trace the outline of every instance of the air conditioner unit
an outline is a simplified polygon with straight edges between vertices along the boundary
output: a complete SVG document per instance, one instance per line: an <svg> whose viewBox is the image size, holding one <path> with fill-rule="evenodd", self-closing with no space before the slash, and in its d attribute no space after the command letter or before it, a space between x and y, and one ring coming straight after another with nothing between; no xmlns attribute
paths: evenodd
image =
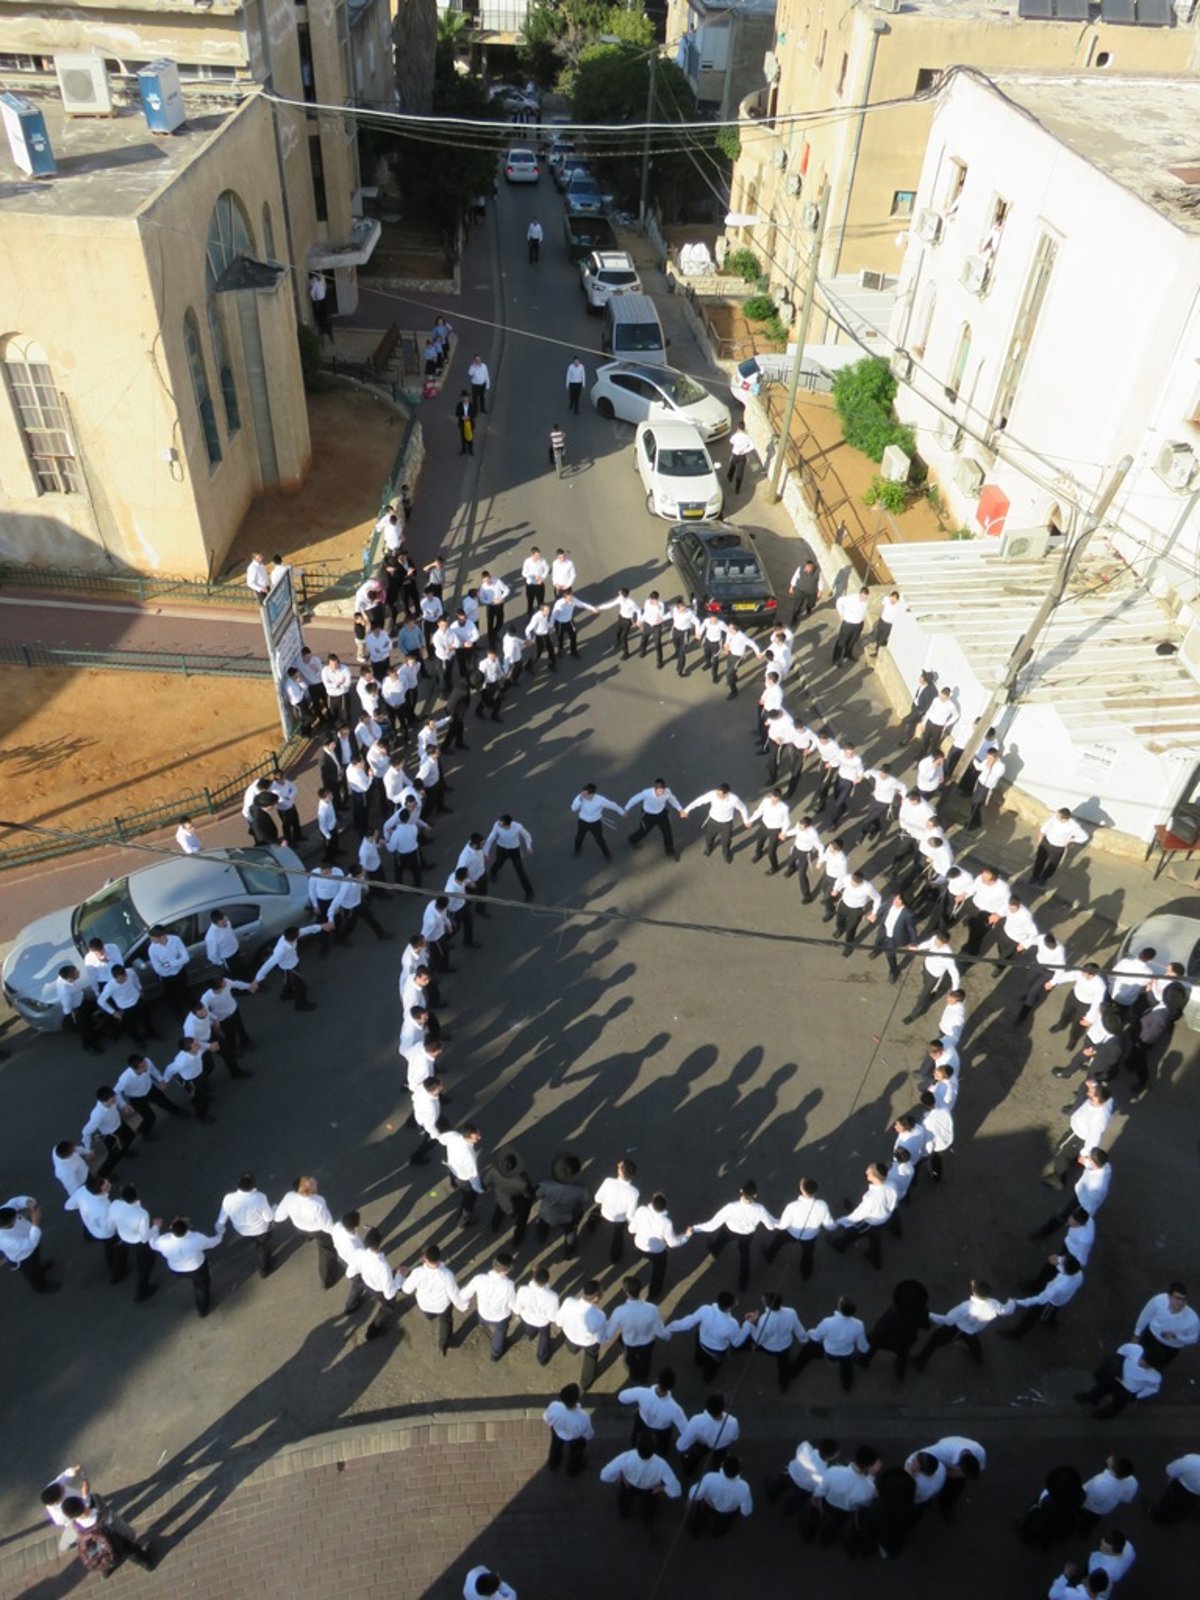
<svg viewBox="0 0 1200 1600"><path fill-rule="evenodd" d="M1200 464L1194 451L1188 444L1180 442L1166 442L1160 449L1155 464L1156 475L1174 492L1186 492L1194 484Z"/></svg>
<svg viewBox="0 0 1200 1600"><path fill-rule="evenodd" d="M778 81L781 71L781 65L774 52L769 51L764 55L763 66L764 78L769 85Z"/></svg>
<svg viewBox="0 0 1200 1600"><path fill-rule="evenodd" d="M869 269L861 269L860 274L860 287L868 290L881 291L887 288L889 280L887 274L883 272Z"/></svg>
<svg viewBox="0 0 1200 1600"><path fill-rule="evenodd" d="M1040 559L1045 556L1049 548L1051 537L1048 527L1026 530L1006 530L1001 537L998 550L998 559L1006 561L1029 560Z"/></svg>
<svg viewBox="0 0 1200 1600"><path fill-rule="evenodd" d="M960 282L970 292L978 295L983 293L989 281L992 263L990 257L982 255L970 255L965 258L960 277Z"/></svg>
<svg viewBox="0 0 1200 1600"><path fill-rule="evenodd" d="M943 219L940 213L931 209L922 209L917 215L915 227L915 231L919 239L930 244L936 244L941 238L943 227Z"/></svg>
<svg viewBox="0 0 1200 1600"><path fill-rule="evenodd" d="M803 176L797 172L787 174L785 181L785 189L788 196L797 197L801 194L803 187Z"/></svg>
<svg viewBox="0 0 1200 1600"><path fill-rule="evenodd" d="M940 415L934 425L933 432L935 442L946 450L957 450L962 441L962 428L953 416Z"/></svg>
<svg viewBox="0 0 1200 1600"><path fill-rule="evenodd" d="M143 114L150 131L157 134L172 134L186 122L186 110L181 89L177 65L171 59L161 58L149 63L137 72L138 86L142 101Z"/></svg>
<svg viewBox="0 0 1200 1600"><path fill-rule="evenodd" d="M777 303L777 314L781 323L785 326L791 326L795 319L796 313L795 305L789 300L782 298Z"/></svg>
<svg viewBox="0 0 1200 1600"><path fill-rule="evenodd" d="M111 116L113 112L112 100L103 56L97 52L71 52L55 55L54 62L64 109L70 116Z"/></svg>
<svg viewBox="0 0 1200 1600"><path fill-rule="evenodd" d="M965 495L976 496L982 488L985 476L983 467L971 457L964 457L958 463L955 469L955 484Z"/></svg>
<svg viewBox="0 0 1200 1600"><path fill-rule="evenodd" d="M787 151L781 146L774 149L771 157L772 165L778 169L785 169L787 165Z"/></svg>
<svg viewBox="0 0 1200 1600"><path fill-rule="evenodd" d="M819 220L819 209L816 203L810 202L803 207L801 215L802 224L806 229L815 230Z"/></svg>
<svg viewBox="0 0 1200 1600"><path fill-rule="evenodd" d="M890 360L891 371L900 381L906 381L911 377L914 367L913 356L903 349L897 349L892 352Z"/></svg>
<svg viewBox="0 0 1200 1600"><path fill-rule="evenodd" d="M900 13L902 0L875 0L875 9L890 14Z"/></svg>

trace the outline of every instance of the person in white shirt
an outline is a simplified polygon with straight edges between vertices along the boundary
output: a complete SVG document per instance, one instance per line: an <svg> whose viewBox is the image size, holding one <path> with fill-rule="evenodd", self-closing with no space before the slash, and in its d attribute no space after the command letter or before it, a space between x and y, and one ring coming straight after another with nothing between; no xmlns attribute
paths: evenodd
<svg viewBox="0 0 1200 1600"><path fill-rule="evenodd" d="M180 819L175 835L176 843L183 854L188 855L199 854L203 849L203 844L190 818L185 816Z"/></svg>
<svg viewBox="0 0 1200 1600"><path fill-rule="evenodd" d="M726 864L732 864L732 835L735 815L740 817L742 826L749 827L750 821L748 809L727 783L723 783L693 800L681 810L680 817L685 820L692 811L707 806L708 813L705 829L705 845L704 854L707 859L720 844Z"/></svg>
<svg viewBox="0 0 1200 1600"><path fill-rule="evenodd" d="M1161 1371L1171 1364L1183 1349L1195 1347L1200 1340L1200 1315L1189 1305L1186 1286L1180 1280L1170 1283L1166 1292L1152 1296L1143 1307L1135 1324L1134 1337L1141 1341L1147 1358L1155 1368Z"/></svg>
<svg viewBox="0 0 1200 1600"><path fill-rule="evenodd" d="M512 864L524 892L526 901L533 900L534 888L524 866L523 855L532 855L532 839L528 831L507 812L499 817L485 840L484 850L490 861L493 885L501 867L508 861Z"/></svg>
<svg viewBox="0 0 1200 1600"><path fill-rule="evenodd" d="M620 587L616 599L601 603L595 610L596 614L610 610L616 610L618 614L614 632L614 653L619 653L622 660L630 659L629 643L632 632L641 627L642 611L627 587Z"/></svg>
<svg viewBox="0 0 1200 1600"><path fill-rule="evenodd" d="M807 1539L819 1533L820 1541L826 1547L846 1531L857 1514L871 1504L877 1497L875 1479L883 1464L874 1447L865 1444L856 1450L853 1462L848 1464L835 1463L828 1466L812 1493L813 1505L805 1532Z"/></svg>
<svg viewBox="0 0 1200 1600"><path fill-rule="evenodd" d="M935 932L928 938L907 947L911 952L923 953L921 990L913 1009L902 1019L906 1025L913 1023L933 1004L934 1000L947 991L961 987L961 976L949 939L939 932Z"/></svg>
<svg viewBox="0 0 1200 1600"><path fill-rule="evenodd" d="M619 816L625 816L625 808L599 794L595 784L588 783L571 802L571 809L577 818L573 855L580 856L584 839L590 835L594 838L605 858L611 860L611 855L603 834L603 816L605 811L611 811Z"/></svg>
<svg viewBox="0 0 1200 1600"><path fill-rule="evenodd" d="M776 1503L781 1496L785 1497L782 1509L789 1515L808 1513L812 1508L813 1496L828 1470L837 1463L840 1452L838 1441L827 1437L814 1443L803 1439L784 1469L776 1476L768 1478L765 1487L766 1497L769 1503Z"/></svg>
<svg viewBox="0 0 1200 1600"><path fill-rule="evenodd" d="M1086 963L1078 968L1065 968L1054 971L1043 985L1047 991L1059 986L1068 986L1059 1022L1051 1027L1051 1033L1068 1031L1068 1050L1073 1051L1077 1046L1106 999L1108 992L1107 980L1096 963Z"/></svg>
<svg viewBox="0 0 1200 1600"><path fill-rule="evenodd" d="M652 829L657 829L662 837L665 853L678 862L680 858L673 836L669 814L672 807L681 818L684 812L678 800L663 778L657 776L651 786L635 793L624 805L623 812L627 815L640 805L643 815L637 827L628 837L628 843L637 848Z"/></svg>
<svg viewBox="0 0 1200 1600"><path fill-rule="evenodd" d="M63 1139L55 1145L52 1152L52 1166L55 1177L62 1186L68 1198L85 1182L90 1173L90 1167L79 1145L71 1139Z"/></svg>
<svg viewBox="0 0 1200 1600"><path fill-rule="evenodd" d="M113 1087L122 1116L132 1112L139 1118L139 1131L145 1138L154 1138L153 1129L157 1120L152 1106L157 1106L175 1119L185 1119L188 1113L163 1090L163 1079L154 1063L141 1052L133 1052L128 1056L126 1067L117 1078Z"/></svg>
<svg viewBox="0 0 1200 1600"><path fill-rule="evenodd" d="M660 1371L654 1386L632 1386L618 1392L618 1403L637 1406L637 1413L632 1426L631 1443L636 1444L643 1434L649 1435L657 1452L666 1458L674 1437L687 1426L687 1416L672 1394L677 1380L673 1369L664 1366Z"/></svg>
<svg viewBox="0 0 1200 1600"><path fill-rule="evenodd" d="M555 1315L555 1324L560 1330L568 1347L581 1357L580 1388L585 1392L593 1385L597 1373L600 1348L605 1335L607 1319L601 1307L601 1284L596 1280L588 1280L578 1294L563 1298Z"/></svg>
<svg viewBox="0 0 1200 1600"><path fill-rule="evenodd" d="M259 968L253 980L256 989L275 967L282 971L284 976L281 999L293 998L296 1011L314 1011L317 1005L308 999L307 983L299 975L299 940L319 933L327 935L333 931L333 922L327 922L300 927L287 927L277 941L270 956Z"/></svg>
<svg viewBox="0 0 1200 1600"><path fill-rule="evenodd" d="M579 357L575 355L566 368L565 386L567 390L569 411L579 414L581 394L586 380L586 369Z"/></svg>
<svg viewBox="0 0 1200 1600"><path fill-rule="evenodd" d="M835 1233L837 1226L827 1203L819 1197L818 1180L806 1176L799 1179L798 1196L784 1207L776 1224L776 1231L763 1250L764 1261L772 1262L786 1243L793 1242L800 1244L800 1277L806 1282L812 1275L817 1237L823 1232Z"/></svg>
<svg viewBox="0 0 1200 1600"><path fill-rule="evenodd" d="M869 590L863 586L855 593L846 592L836 600L835 606L839 619L839 627L834 641L831 659L831 665L848 664L856 660L855 649L860 640L869 608Z"/></svg>
<svg viewBox="0 0 1200 1600"><path fill-rule="evenodd" d="M891 1218L895 1210L896 1196L887 1186L888 1169L886 1163L871 1163L865 1170L866 1188L857 1206L836 1220L838 1229L847 1232L835 1235L831 1242L836 1250L845 1250L856 1238L865 1238L867 1260L878 1270L883 1265L879 1231Z"/></svg>
<svg viewBox="0 0 1200 1600"><path fill-rule="evenodd" d="M1118 1347L1115 1356L1107 1358L1095 1372L1092 1389L1075 1393L1076 1402L1100 1408L1093 1411L1094 1420L1107 1420L1119 1414L1129 1403L1154 1397L1161 1390L1162 1374L1150 1361L1141 1342L1129 1341Z"/></svg>
<svg viewBox="0 0 1200 1600"><path fill-rule="evenodd" d="M690 1479L704 1460L710 1457L711 1466L719 1466L740 1435L740 1428L737 1418L727 1411L725 1397L719 1393L708 1396L703 1409L688 1419L677 1440L676 1448L681 1460L681 1474L685 1482Z"/></svg>
<svg viewBox="0 0 1200 1600"><path fill-rule="evenodd" d="M651 1301L658 1303L661 1299L666 1280L667 1250L682 1246L690 1238L690 1232L677 1233L667 1210L667 1200L661 1192L652 1195L650 1202L639 1205L629 1219L628 1227L635 1249L650 1260L651 1269L648 1293Z"/></svg>
<svg viewBox="0 0 1200 1600"><path fill-rule="evenodd" d="M465 1302L476 1301L479 1323L489 1334L491 1362L499 1362L506 1348L509 1320L515 1308L516 1291L512 1281L513 1255L501 1251L493 1259L490 1269L485 1273L477 1273L463 1286L462 1295Z"/></svg>
<svg viewBox="0 0 1200 1600"><path fill-rule="evenodd" d="M462 1600L518 1600L517 1592L493 1571L482 1565L472 1568L467 1574L463 1590Z"/></svg>
<svg viewBox="0 0 1200 1600"><path fill-rule="evenodd" d="M478 1197L484 1191L479 1172L478 1157L483 1135L473 1123L466 1123L459 1129L436 1133L435 1139L443 1148L451 1189L459 1194L458 1226L463 1229L471 1224Z"/></svg>
<svg viewBox="0 0 1200 1600"><path fill-rule="evenodd" d="M877 659L880 649L887 645L896 620L904 605L899 591L892 590L881 602L880 610L872 636L871 644L873 660Z"/></svg>
<svg viewBox="0 0 1200 1600"><path fill-rule="evenodd" d="M754 854L751 861L755 864L767 853L770 863L767 875L775 875L783 870L779 857L779 848L790 825L790 813L781 789L775 788L765 797L749 815L748 826L757 825Z"/></svg>
<svg viewBox="0 0 1200 1600"><path fill-rule="evenodd" d="M678 1479L664 1460L656 1453L654 1440L644 1433L634 1448L619 1455L602 1468L599 1475L602 1482L618 1484L617 1505L621 1518L629 1518L637 1508L644 1520L649 1521L656 1516L662 1498L677 1499L681 1497L682 1489Z"/></svg>
<svg viewBox="0 0 1200 1600"><path fill-rule="evenodd" d="M728 1455L721 1463L719 1469L708 1472L689 1490L689 1528L694 1537L699 1537L710 1528L718 1538L727 1532L739 1518L750 1516L753 1508L751 1490L742 1475L740 1458Z"/></svg>
<svg viewBox="0 0 1200 1600"><path fill-rule="evenodd" d="M1084 1501L1080 1519L1084 1529L1094 1527L1097 1522L1115 1513L1121 1506L1135 1503L1139 1493L1139 1483L1132 1463L1127 1457L1110 1454L1100 1472L1084 1482Z"/></svg>
<svg viewBox="0 0 1200 1600"><path fill-rule="evenodd" d="M675 1319L666 1326L665 1337L670 1338L681 1332L695 1331L694 1361L706 1383L713 1381L729 1350L742 1343L742 1326L732 1312L736 1302L733 1292L726 1290L719 1293L716 1300L687 1315Z"/></svg>
<svg viewBox="0 0 1200 1600"><path fill-rule="evenodd" d="M961 1436L947 1436L926 1447L924 1453L934 1456L946 1468L946 1479L938 1498L941 1509L948 1519L952 1516L954 1508L969 1484L975 1482L987 1467L987 1453L983 1446L972 1439Z"/></svg>
<svg viewBox="0 0 1200 1600"><path fill-rule="evenodd" d="M521 575L526 595L527 615L531 615L545 602L545 590L550 571L549 563L544 558L539 548L535 546L522 564Z"/></svg>
<svg viewBox="0 0 1200 1600"><path fill-rule="evenodd" d="M947 1469L940 1459L930 1452L918 1451L909 1455L904 1464L904 1468L914 1481L915 1491L912 1504L914 1510L918 1510L940 1496L947 1479Z"/></svg>
<svg viewBox="0 0 1200 1600"><path fill-rule="evenodd" d="M979 1336L982 1330L1000 1318L1012 1314L1016 1304L1013 1300L1000 1301L992 1297L991 1286L981 1279L970 1283L968 1298L944 1314L930 1313L933 1330L922 1348L914 1358L913 1364L917 1371L923 1371L936 1350L957 1340L963 1343L975 1364L982 1364L983 1352Z"/></svg>
<svg viewBox="0 0 1200 1600"><path fill-rule="evenodd" d="M337 655L332 653L327 656L325 665L322 669L321 680L326 698L330 725L336 729L340 724L347 728L351 727L351 714L350 699L352 688L352 676L349 668L345 666Z"/></svg>
<svg viewBox="0 0 1200 1600"><path fill-rule="evenodd" d="M924 714L921 737L917 753L918 760L941 750L947 730L958 717L959 711L952 698L953 690L948 686L943 686L928 706Z"/></svg>
<svg viewBox="0 0 1200 1600"><path fill-rule="evenodd" d="M1058 1309L1070 1302L1083 1286L1083 1275L1080 1265L1067 1251L1049 1257L1048 1268L1050 1275L1036 1292L1028 1296L1015 1299L1012 1304L1025 1312L1011 1327L1002 1331L998 1336L1007 1340L1020 1340L1039 1323L1055 1326Z"/></svg>
<svg viewBox="0 0 1200 1600"><path fill-rule="evenodd" d="M550 672L557 672L557 660L551 616L551 605L543 603L530 614L525 629L525 638L534 646L535 652L533 665L545 655L547 659L547 667Z"/></svg>
<svg viewBox="0 0 1200 1600"><path fill-rule="evenodd" d="M155 1259L151 1246L158 1237L161 1224L151 1219L149 1213L141 1203L135 1186L126 1184L118 1196L110 1201L109 1215L115 1229L113 1262L111 1280L114 1284L123 1280L128 1274L130 1252L133 1252L135 1271L135 1303L144 1303L157 1291L150 1281Z"/></svg>
<svg viewBox="0 0 1200 1600"><path fill-rule="evenodd" d="M621 1285L626 1298L608 1315L602 1342L607 1343L619 1336L629 1378L635 1383L644 1383L648 1380L655 1342L667 1336L658 1306L643 1300L640 1280L635 1277L626 1277Z"/></svg>
<svg viewBox="0 0 1200 1600"><path fill-rule="evenodd" d="M551 1358L551 1332L560 1308L560 1297L549 1285L549 1275L546 1268L538 1267L532 1270L530 1280L517 1289L514 1301L514 1312L520 1318L529 1338L535 1342L537 1363L541 1366L547 1365Z"/></svg>
<svg viewBox="0 0 1200 1600"><path fill-rule="evenodd" d="M392 1271L382 1251L382 1235L377 1228L369 1228L363 1237L360 1248L355 1251L346 1266L346 1277L350 1286L341 1317L350 1317L368 1296L374 1302L375 1310L364 1332L365 1339L370 1340L383 1336L391 1325L394 1303L400 1289L400 1277Z"/></svg>
<svg viewBox="0 0 1200 1600"><path fill-rule="evenodd" d="M222 1242L222 1234L207 1236L192 1229L186 1217L176 1217L165 1234L161 1233L150 1241L151 1248L163 1256L173 1275L191 1278L197 1315L201 1318L207 1317L211 1301L211 1276L206 1254Z"/></svg>
<svg viewBox="0 0 1200 1600"><path fill-rule="evenodd" d="M668 620L668 611L657 590L653 590L641 606L642 641L638 659L644 659L652 644L655 648L657 669L662 670L664 666L664 635Z"/></svg>
<svg viewBox="0 0 1200 1600"><path fill-rule="evenodd" d="M831 828L836 829L848 810L855 791L865 776L865 766L853 743L846 741L838 745L838 758L830 791L834 807L830 820Z"/></svg>
<svg viewBox="0 0 1200 1600"><path fill-rule="evenodd" d="M254 1174L248 1171L241 1175L236 1188L223 1197L214 1230L221 1235L229 1225L239 1236L253 1241L258 1277L265 1278L272 1269L272 1236L274 1209L268 1198L257 1186Z"/></svg>
<svg viewBox="0 0 1200 1600"><path fill-rule="evenodd" d="M97 1177L106 1178L133 1142L135 1132L127 1119L127 1108L123 1106L111 1085L102 1085L97 1089L95 1101L80 1136L80 1145L90 1155L95 1155L98 1143L107 1153L97 1170Z"/></svg>
<svg viewBox="0 0 1200 1600"><path fill-rule="evenodd" d="M1136 1559L1136 1552L1132 1543L1124 1533L1117 1529L1109 1529L1101 1538L1099 1548L1090 1554L1088 1565L1088 1580L1093 1583L1098 1574L1103 1573L1107 1577L1108 1587L1105 1593L1110 1595L1118 1582L1126 1576Z"/></svg>
<svg viewBox="0 0 1200 1600"><path fill-rule="evenodd" d="M1100 1145L1115 1112L1115 1103L1104 1082L1090 1075L1085 1082L1083 1099L1071 1112L1067 1131L1059 1142L1045 1180L1048 1186L1066 1187L1067 1183L1076 1176L1078 1158L1082 1151L1093 1149ZM1056 1075L1062 1069L1054 1069Z"/></svg>
<svg viewBox="0 0 1200 1600"><path fill-rule="evenodd" d="M967 824L968 830L976 830L981 826L985 809L995 809L1000 786L1006 774L1006 766L998 750L992 749L987 752L974 775L974 784L971 795L971 807Z"/></svg>
<svg viewBox="0 0 1200 1600"><path fill-rule="evenodd" d="M505 625L505 602L510 598L511 589L505 581L486 570L482 573L478 589L478 599L485 611L485 627L489 646L497 651Z"/></svg>
<svg viewBox="0 0 1200 1600"><path fill-rule="evenodd" d="M877 888L858 871L841 873L833 883L830 900L836 903L834 918L834 933L842 942L842 953L845 958L850 958L865 913L873 918L878 916L883 900Z"/></svg>
<svg viewBox="0 0 1200 1600"><path fill-rule="evenodd" d="M1088 843L1089 834L1073 817L1069 809L1063 806L1040 823L1038 843L1031 878L1032 885L1043 888L1056 873L1072 845L1082 847Z"/></svg>
<svg viewBox="0 0 1200 1600"><path fill-rule="evenodd" d="M320 1195L316 1177L306 1175L297 1179L293 1189L286 1193L274 1209L273 1222L290 1221L298 1232L309 1238L315 1238L317 1246L317 1267L319 1280L323 1289L331 1288L339 1276L339 1264L330 1235L333 1225L333 1218L325 1201Z"/></svg>
<svg viewBox="0 0 1200 1600"><path fill-rule="evenodd" d="M271 583L264 556L260 551L253 552L245 573L245 584L262 604L270 593Z"/></svg>
<svg viewBox="0 0 1200 1600"><path fill-rule="evenodd" d="M838 1368L841 1389L848 1394L853 1386L854 1368L870 1351L864 1323L858 1316L855 1303L846 1296L838 1300L834 1311L808 1330L808 1343L803 1347L795 1369L798 1373L820 1355Z"/></svg>
<svg viewBox="0 0 1200 1600"><path fill-rule="evenodd" d="M763 1295L762 1309L749 1312L744 1318L739 1344L747 1345L776 1360L779 1393L786 1393L797 1367L793 1364L793 1347L802 1347L808 1342L808 1334L795 1309L784 1305L782 1295L774 1292Z"/></svg>
<svg viewBox="0 0 1200 1600"><path fill-rule="evenodd" d="M19 1195L9 1199L0 1206L0 1258L20 1272L35 1293L55 1293L62 1286L49 1278L48 1271L55 1263L43 1259L41 1253L42 1232L40 1208L35 1196ZM70 1209L77 1198L87 1192L87 1184L96 1181L90 1179L68 1198L66 1208Z"/></svg>
<svg viewBox="0 0 1200 1600"><path fill-rule="evenodd" d="M444 1357L449 1349L453 1332L453 1310L467 1311L469 1304L461 1292L451 1269L442 1263L440 1247L431 1244L425 1249L420 1263L406 1275L401 1285L404 1293L414 1295L418 1309L432 1325L439 1354Z"/></svg>
<svg viewBox="0 0 1200 1600"><path fill-rule="evenodd" d="M688 1231L692 1234L700 1233L711 1235L708 1244L709 1255L714 1259L718 1258L727 1243L732 1240L736 1242L739 1257L738 1290L743 1293L748 1286L751 1260L751 1239L759 1227L770 1232L778 1228L779 1222L759 1203L756 1183L749 1179L742 1185L737 1199L727 1204L706 1221L694 1223Z"/></svg>
<svg viewBox="0 0 1200 1600"><path fill-rule="evenodd" d="M575 1477L586 1465L586 1443L594 1437L594 1430L589 1416L581 1407L581 1390L577 1384L569 1383L560 1390L558 1399L550 1403L542 1417L550 1431L550 1440L546 1467L556 1471L566 1457L566 1476Z"/></svg>
<svg viewBox="0 0 1200 1600"><path fill-rule="evenodd" d="M62 1017L64 1029L69 1028L76 1032L83 1049L88 1053L98 1055L104 1052L97 1039L104 1031L104 1024L98 1012L96 994L86 975L72 962L59 967L55 983L55 997Z"/></svg>
<svg viewBox="0 0 1200 1600"><path fill-rule="evenodd" d="M1166 1465L1167 1488L1151 1512L1152 1520L1159 1525L1171 1525L1195 1517L1200 1509L1200 1452L1185 1453Z"/></svg>
<svg viewBox="0 0 1200 1600"><path fill-rule="evenodd" d="M615 1174L603 1179L594 1195L594 1208L587 1222L588 1232L594 1231L601 1219L608 1225L610 1232L609 1264L614 1266L620 1261L628 1228L639 1203L639 1191L632 1181L637 1171L636 1163L627 1158L620 1158L616 1164Z"/></svg>

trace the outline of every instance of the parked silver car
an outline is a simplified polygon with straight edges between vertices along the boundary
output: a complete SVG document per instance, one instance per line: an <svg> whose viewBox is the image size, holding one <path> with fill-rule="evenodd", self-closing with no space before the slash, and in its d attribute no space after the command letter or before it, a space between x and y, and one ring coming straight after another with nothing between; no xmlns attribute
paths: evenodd
<svg viewBox="0 0 1200 1600"><path fill-rule="evenodd" d="M149 928L159 924L180 937L192 955L187 978L200 987L214 972L203 942L213 908L225 910L243 948L253 955L273 944L285 927L307 921L307 874L297 854L280 845L267 847L239 847L170 859L111 881L82 904L39 917L19 934L2 966L3 989L10 1006L34 1028L44 1033L60 1030L63 1018L55 997L55 980L62 965L81 963L90 940L97 937L118 947L137 972L147 997L155 995L161 987L146 958Z"/></svg>

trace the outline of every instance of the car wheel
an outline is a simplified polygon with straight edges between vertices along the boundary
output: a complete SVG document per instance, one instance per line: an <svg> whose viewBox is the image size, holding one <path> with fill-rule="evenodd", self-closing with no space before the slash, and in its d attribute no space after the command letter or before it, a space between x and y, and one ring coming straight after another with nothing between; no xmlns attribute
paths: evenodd
<svg viewBox="0 0 1200 1600"><path fill-rule="evenodd" d="M600 416L609 420L614 419L615 413L611 400L606 397L601 397L596 404L596 408Z"/></svg>

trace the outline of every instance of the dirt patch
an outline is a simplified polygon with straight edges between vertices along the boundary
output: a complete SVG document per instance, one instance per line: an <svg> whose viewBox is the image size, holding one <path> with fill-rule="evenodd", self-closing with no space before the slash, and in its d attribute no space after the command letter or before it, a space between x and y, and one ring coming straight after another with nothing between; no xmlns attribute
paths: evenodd
<svg viewBox="0 0 1200 1600"><path fill-rule="evenodd" d="M696 302L696 307L708 326L713 348L722 359L742 360L752 355L785 351L786 345L770 338L761 325L749 322L738 303L707 298Z"/></svg>
<svg viewBox="0 0 1200 1600"><path fill-rule="evenodd" d="M105 820L228 781L269 754L282 738L274 696L269 681L173 677L166 683L147 673L1 668L0 673L0 775L6 816L65 828ZM0 843L16 842L24 836L0 832Z"/></svg>
<svg viewBox="0 0 1200 1600"><path fill-rule="evenodd" d="M247 515L225 565L230 572L244 568L253 550L282 555L294 565L325 563L339 571L358 565L378 515L380 498L404 434L404 418L385 401L350 388L340 388L309 396L308 412L312 446L312 469L298 492L270 492L257 500Z"/></svg>

